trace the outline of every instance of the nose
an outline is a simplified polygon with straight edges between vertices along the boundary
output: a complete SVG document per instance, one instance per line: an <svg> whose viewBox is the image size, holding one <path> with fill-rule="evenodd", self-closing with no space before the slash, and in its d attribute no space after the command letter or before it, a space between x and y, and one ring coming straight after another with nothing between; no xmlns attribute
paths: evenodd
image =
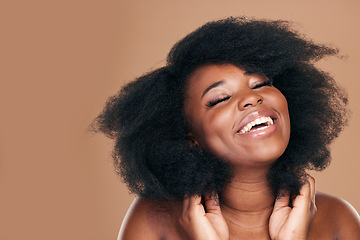
<svg viewBox="0 0 360 240"><path fill-rule="evenodd" d="M263 101L263 97L254 91L252 90L249 91L245 93L246 92L239 93L241 94L240 99L238 103L238 109L240 110L244 110L250 107L254 107L262 103Z"/></svg>

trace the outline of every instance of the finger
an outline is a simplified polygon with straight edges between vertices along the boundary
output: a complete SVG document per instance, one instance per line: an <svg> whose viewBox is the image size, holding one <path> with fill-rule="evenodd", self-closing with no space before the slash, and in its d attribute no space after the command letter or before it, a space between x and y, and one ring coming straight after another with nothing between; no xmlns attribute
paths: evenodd
<svg viewBox="0 0 360 240"><path fill-rule="evenodd" d="M182 211L183 215L187 213L189 209L190 202L190 198L189 197L185 197L183 201L183 206Z"/></svg>
<svg viewBox="0 0 360 240"><path fill-rule="evenodd" d="M311 192L310 183L308 180L301 188L298 196L294 199L293 203L293 207L296 208L300 208L307 211L308 207L309 208Z"/></svg>
<svg viewBox="0 0 360 240"><path fill-rule="evenodd" d="M316 201L315 202L316 192L316 186L315 179L311 176L309 174L308 179L310 186L310 208L311 216L314 216L317 210Z"/></svg>
<svg viewBox="0 0 360 240"><path fill-rule="evenodd" d="M310 199L311 195L311 191L310 182L308 181L301 187L300 191L300 195L305 197L306 199Z"/></svg>
<svg viewBox="0 0 360 240"><path fill-rule="evenodd" d="M218 194L214 193L209 193L204 195L205 206L207 213L220 214L221 214L221 209L220 207Z"/></svg>
<svg viewBox="0 0 360 240"><path fill-rule="evenodd" d="M191 196L189 200L189 211L191 211L199 208L199 205L203 210L203 207L201 203L201 196L197 195L193 196Z"/></svg>
<svg viewBox="0 0 360 240"><path fill-rule="evenodd" d="M285 192L283 191L279 193L275 201L274 208L274 210L277 210L284 207L288 207L289 206L290 196L289 192Z"/></svg>
<svg viewBox="0 0 360 240"><path fill-rule="evenodd" d="M310 182L310 194L311 194L310 196L313 201L315 200L316 188L315 179L311 176L309 174L308 179L309 184Z"/></svg>

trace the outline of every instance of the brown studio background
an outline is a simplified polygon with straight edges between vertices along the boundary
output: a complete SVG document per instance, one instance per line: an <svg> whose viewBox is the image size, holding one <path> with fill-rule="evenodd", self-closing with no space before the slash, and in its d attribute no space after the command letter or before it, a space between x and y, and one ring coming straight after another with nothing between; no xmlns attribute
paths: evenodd
<svg viewBox="0 0 360 240"><path fill-rule="evenodd" d="M126 211L133 198L127 191L126 187L113 172L111 154L112 142L101 135L92 135L86 132L87 126L100 111L107 98L118 91L123 84L145 72L163 65L168 51L175 42L197 27L210 20L232 15L244 15L262 18L294 20L296 28L317 42L331 44L340 48L342 54L347 55L347 59L330 58L318 63L324 70L329 72L347 89L353 114L350 124L333 146L333 162L324 172L316 174L318 190L344 198L353 204L356 209L360 211L360 194L358 190L360 158L359 150L360 94L359 71L360 55L359 44L360 2L356 0L289 1L285 0L265 1L214 0L206 1L175 1L171 0L135 1L87 1L83 0L49 1L20 1L2 1L0 9L1 38L0 51L0 124L0 239L8 240L17 239L116 239L119 227Z"/></svg>

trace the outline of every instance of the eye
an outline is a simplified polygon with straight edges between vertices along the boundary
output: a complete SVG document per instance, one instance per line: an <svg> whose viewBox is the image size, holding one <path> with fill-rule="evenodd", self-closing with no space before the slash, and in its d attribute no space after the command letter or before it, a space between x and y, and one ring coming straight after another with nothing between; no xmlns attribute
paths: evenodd
<svg viewBox="0 0 360 240"><path fill-rule="evenodd" d="M264 86L271 86L273 85L273 81L269 79L266 79L265 81L255 84L256 85L251 88L255 89L260 88Z"/></svg>
<svg viewBox="0 0 360 240"><path fill-rule="evenodd" d="M219 103L227 100L230 99L231 96L225 96L227 97L222 97L214 99L215 100L210 100L209 102L205 104L207 107L212 107L218 104Z"/></svg>

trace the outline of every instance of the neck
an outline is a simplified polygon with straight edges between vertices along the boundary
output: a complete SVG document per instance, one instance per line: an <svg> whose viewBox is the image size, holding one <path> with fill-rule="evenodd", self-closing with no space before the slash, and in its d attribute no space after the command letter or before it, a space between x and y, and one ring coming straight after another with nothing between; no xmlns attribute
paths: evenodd
<svg viewBox="0 0 360 240"><path fill-rule="evenodd" d="M222 202L223 200L222 209L223 215L230 225L235 225L233 226L249 229L267 227L269 218L273 209L274 199L267 181L267 177L268 169L261 170L257 169L255 173L249 169L245 171L240 171L235 169L235 175L231 183L228 184L221 194Z"/></svg>

